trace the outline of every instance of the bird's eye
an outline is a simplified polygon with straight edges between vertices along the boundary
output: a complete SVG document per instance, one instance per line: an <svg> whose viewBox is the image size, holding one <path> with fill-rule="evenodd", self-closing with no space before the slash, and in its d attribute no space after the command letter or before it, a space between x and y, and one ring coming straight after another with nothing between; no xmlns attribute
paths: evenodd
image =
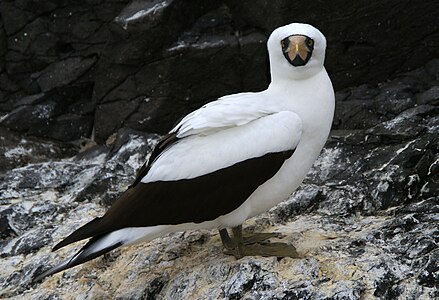
<svg viewBox="0 0 439 300"><path fill-rule="evenodd" d="M307 43L309 47L310 45L310 47L313 46L314 43L312 39L308 39Z"/></svg>

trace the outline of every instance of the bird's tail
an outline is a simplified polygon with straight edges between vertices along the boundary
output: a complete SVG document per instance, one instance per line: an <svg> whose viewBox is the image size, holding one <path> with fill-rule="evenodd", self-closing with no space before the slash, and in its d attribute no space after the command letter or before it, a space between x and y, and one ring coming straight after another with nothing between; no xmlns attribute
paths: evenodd
<svg viewBox="0 0 439 300"><path fill-rule="evenodd" d="M114 235L110 233L99 236L94 237L88 241L86 245L85 245L71 258L45 271L33 279L34 282L37 282L41 280L46 277L67 269L78 265L93 259L101 255L117 248L125 244L121 239L114 239Z"/></svg>

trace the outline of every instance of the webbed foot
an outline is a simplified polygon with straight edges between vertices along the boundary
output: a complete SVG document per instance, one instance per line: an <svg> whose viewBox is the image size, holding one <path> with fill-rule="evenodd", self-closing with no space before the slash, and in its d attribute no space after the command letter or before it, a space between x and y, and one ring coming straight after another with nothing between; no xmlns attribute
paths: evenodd
<svg viewBox="0 0 439 300"><path fill-rule="evenodd" d="M259 256L270 257L268 256L298 258L300 257L295 247L289 244L276 242L272 244L266 240L274 237L279 238L281 235L277 233L262 233L245 236L242 235L242 226L238 226L233 228L232 227L233 234L233 238L230 237L226 229L221 229L220 234L222 242L225 248L224 253L228 255L232 255L237 258L241 258L245 256Z"/></svg>

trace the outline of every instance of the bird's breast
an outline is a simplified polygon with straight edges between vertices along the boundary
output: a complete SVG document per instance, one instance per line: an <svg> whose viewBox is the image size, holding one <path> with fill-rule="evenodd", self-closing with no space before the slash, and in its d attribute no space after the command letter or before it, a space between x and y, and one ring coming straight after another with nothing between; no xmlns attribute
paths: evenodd
<svg viewBox="0 0 439 300"><path fill-rule="evenodd" d="M246 202L248 214L248 217L252 217L268 210L287 198L299 187L311 167L320 153L329 135L334 113L334 94L332 85L325 71L316 78L306 83L302 83L300 87L290 86L284 86L282 90L276 89L271 91L283 106L283 109L295 112L301 118L302 124L302 135L293 155L286 161L280 169L273 177L258 188L249 198Z"/></svg>

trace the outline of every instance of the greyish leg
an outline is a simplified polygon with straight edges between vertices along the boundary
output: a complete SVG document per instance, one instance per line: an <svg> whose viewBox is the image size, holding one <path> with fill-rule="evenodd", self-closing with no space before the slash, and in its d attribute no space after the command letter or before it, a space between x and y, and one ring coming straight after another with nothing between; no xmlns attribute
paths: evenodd
<svg viewBox="0 0 439 300"><path fill-rule="evenodd" d="M223 245L226 250L233 250L235 247L234 241L231 239L227 231L227 229L223 228L225 229L220 229L219 231L221 239Z"/></svg>

